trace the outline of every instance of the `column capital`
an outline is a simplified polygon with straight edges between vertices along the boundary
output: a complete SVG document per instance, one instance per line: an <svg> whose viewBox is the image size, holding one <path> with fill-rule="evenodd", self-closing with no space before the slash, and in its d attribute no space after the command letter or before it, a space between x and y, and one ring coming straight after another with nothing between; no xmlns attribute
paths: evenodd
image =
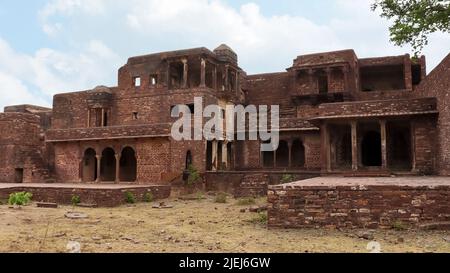
<svg viewBox="0 0 450 273"><path fill-rule="evenodd" d="M188 59L187 58L183 58L182 60L181 58L181 62L186 65L188 63Z"/></svg>

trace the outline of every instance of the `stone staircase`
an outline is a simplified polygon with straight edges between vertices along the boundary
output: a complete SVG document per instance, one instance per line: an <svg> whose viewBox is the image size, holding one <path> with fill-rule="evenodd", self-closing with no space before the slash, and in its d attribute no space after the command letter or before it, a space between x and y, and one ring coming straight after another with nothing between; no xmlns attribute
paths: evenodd
<svg viewBox="0 0 450 273"><path fill-rule="evenodd" d="M234 191L234 195L236 198L243 197L255 197L266 196L270 179L269 175L265 174L245 174L241 180L239 187L236 187Z"/></svg>

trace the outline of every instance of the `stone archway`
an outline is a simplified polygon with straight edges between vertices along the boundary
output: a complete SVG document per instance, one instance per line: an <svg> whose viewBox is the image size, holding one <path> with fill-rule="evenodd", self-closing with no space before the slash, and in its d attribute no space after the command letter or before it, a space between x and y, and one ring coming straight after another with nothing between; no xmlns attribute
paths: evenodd
<svg viewBox="0 0 450 273"><path fill-rule="evenodd" d="M96 152L93 148L88 148L84 153L82 165L82 181L85 182L93 182L97 180L97 163Z"/></svg>
<svg viewBox="0 0 450 273"><path fill-rule="evenodd" d="M125 182L135 182L137 177L137 162L136 155L134 149L130 147L125 147L122 151L119 164L119 173L120 181Z"/></svg>
<svg viewBox="0 0 450 273"><path fill-rule="evenodd" d="M361 154L362 164L367 167L382 167L382 155L381 138L381 134L376 131L369 131L365 133L361 143Z"/></svg>
<svg viewBox="0 0 450 273"><path fill-rule="evenodd" d="M105 148L102 153L102 156L100 166L100 173L101 181L112 182L116 181L116 164L115 151L111 148Z"/></svg>

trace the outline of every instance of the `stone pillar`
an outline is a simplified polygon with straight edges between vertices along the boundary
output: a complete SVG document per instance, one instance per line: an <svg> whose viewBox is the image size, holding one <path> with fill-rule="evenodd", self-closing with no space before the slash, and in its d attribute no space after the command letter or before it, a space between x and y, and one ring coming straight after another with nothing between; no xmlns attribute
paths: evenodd
<svg viewBox="0 0 450 273"><path fill-rule="evenodd" d="M183 59L182 61L183 65L183 83L182 88L187 88L188 84L188 61L187 59Z"/></svg>
<svg viewBox="0 0 450 273"><path fill-rule="evenodd" d="M225 140L222 144L222 155L221 164L219 165L223 165L224 162L226 164L225 169L228 169L228 149L227 144L228 144Z"/></svg>
<svg viewBox="0 0 450 273"><path fill-rule="evenodd" d="M315 90L314 82L313 79L314 73L313 69L308 69L307 71L308 75L309 85L309 89L313 94Z"/></svg>
<svg viewBox="0 0 450 273"><path fill-rule="evenodd" d="M225 65L225 70L224 81L225 91L229 91L229 65Z"/></svg>
<svg viewBox="0 0 450 273"><path fill-rule="evenodd" d="M213 171L217 171L218 169L218 164L217 166L218 160L217 156L218 148L218 143L215 139L213 142L212 140L212 169Z"/></svg>
<svg viewBox="0 0 450 273"><path fill-rule="evenodd" d="M213 73L212 73L213 89L217 90L217 65L214 65Z"/></svg>
<svg viewBox="0 0 450 273"><path fill-rule="evenodd" d="M292 143L293 145L292 141L289 141L288 144L289 155L287 156L289 156L288 167L291 168L292 166Z"/></svg>
<svg viewBox="0 0 450 273"><path fill-rule="evenodd" d="M380 130L381 140L382 158L382 169L387 169L387 143L386 124L386 120L380 120Z"/></svg>
<svg viewBox="0 0 450 273"><path fill-rule="evenodd" d="M350 91L349 88L349 83L348 79L349 69L347 66L344 66L342 69L344 80L344 92L348 92Z"/></svg>
<svg viewBox="0 0 450 273"><path fill-rule="evenodd" d="M120 183L120 154L115 154L116 163L115 176L115 183Z"/></svg>
<svg viewBox="0 0 450 273"><path fill-rule="evenodd" d="M100 155L96 155L97 163L97 177L96 182L98 182L96 183L101 182L101 160L102 156Z"/></svg>
<svg viewBox="0 0 450 273"><path fill-rule="evenodd" d="M103 107L101 110L101 126L99 127L104 127L105 122L104 118L105 114L105 110Z"/></svg>
<svg viewBox="0 0 450 273"><path fill-rule="evenodd" d="M235 87L236 95L240 94L239 93L239 73L240 72L236 71L235 76Z"/></svg>
<svg viewBox="0 0 450 273"><path fill-rule="evenodd" d="M408 54L406 54L404 58L404 75L405 85L405 89L410 90L412 90L412 73L411 64L412 66L410 55Z"/></svg>
<svg viewBox="0 0 450 273"><path fill-rule="evenodd" d="M90 128L91 126L91 120L90 122L91 118L91 109L89 108L87 112L87 128Z"/></svg>
<svg viewBox="0 0 450 273"><path fill-rule="evenodd" d="M274 159L273 162L274 168L278 167L277 166L277 151L275 150L273 154Z"/></svg>
<svg viewBox="0 0 450 273"><path fill-rule="evenodd" d="M201 72L200 87L206 87L206 62L204 58L202 58L201 61Z"/></svg>
<svg viewBox="0 0 450 273"><path fill-rule="evenodd" d="M166 76L166 84L168 89L171 88L171 84L170 81L171 77L170 72L170 62L168 61L167 60Z"/></svg>
<svg viewBox="0 0 450 273"><path fill-rule="evenodd" d="M325 70L327 77L328 93L330 93L332 85L331 82L332 84L332 80L331 76L332 74L332 69L328 67L328 68L325 69Z"/></svg>
<svg viewBox="0 0 450 273"><path fill-rule="evenodd" d="M351 132L352 150L352 169L353 171L357 171L358 169L358 145L357 126L357 121L352 121L351 124Z"/></svg>
<svg viewBox="0 0 450 273"><path fill-rule="evenodd" d="M322 171L325 172L331 172L330 151L330 145L328 127L328 123L324 122L321 127L321 151Z"/></svg>
<svg viewBox="0 0 450 273"><path fill-rule="evenodd" d="M412 172L416 172L416 141L415 130L416 124L415 126L415 121L411 121L411 133L410 131L411 137L411 150L412 168Z"/></svg>

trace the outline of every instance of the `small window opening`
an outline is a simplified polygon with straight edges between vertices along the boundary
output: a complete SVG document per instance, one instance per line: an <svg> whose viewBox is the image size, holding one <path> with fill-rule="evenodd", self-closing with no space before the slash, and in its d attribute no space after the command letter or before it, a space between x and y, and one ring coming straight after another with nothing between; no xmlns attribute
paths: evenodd
<svg viewBox="0 0 450 273"><path fill-rule="evenodd" d="M150 80L149 82L150 86L156 86L158 84L157 75L150 75Z"/></svg>
<svg viewBox="0 0 450 273"><path fill-rule="evenodd" d="M134 86L136 87L140 87L141 85L141 78L139 77L135 77L134 80Z"/></svg>
<svg viewBox="0 0 450 273"><path fill-rule="evenodd" d="M108 111L105 110L103 114L103 127L109 126L108 125L108 121L109 123L108 118Z"/></svg>
<svg viewBox="0 0 450 273"><path fill-rule="evenodd" d="M319 92L320 94L324 94L328 93L328 78L326 74L323 74L318 76L318 82Z"/></svg>
<svg viewBox="0 0 450 273"><path fill-rule="evenodd" d="M138 118L138 112L134 112L132 113L133 115L133 120L137 120Z"/></svg>

